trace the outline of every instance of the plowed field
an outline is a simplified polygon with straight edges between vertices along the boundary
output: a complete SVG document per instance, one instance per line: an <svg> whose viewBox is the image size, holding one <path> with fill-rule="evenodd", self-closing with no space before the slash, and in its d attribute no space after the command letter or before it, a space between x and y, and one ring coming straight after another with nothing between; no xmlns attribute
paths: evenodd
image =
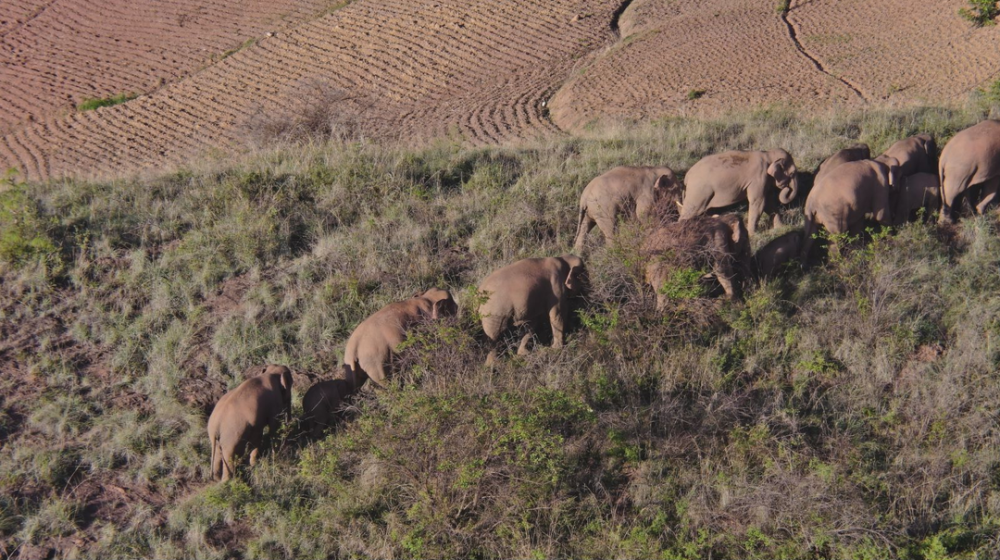
<svg viewBox="0 0 1000 560"><path fill-rule="evenodd" d="M688 112L708 113L777 103L810 106L852 106L884 99L950 101L1000 73L1000 32L995 28L974 29L956 15L964 0L892 0L875 5L854 0L792 2L789 12L779 14L775 0L636 0L624 3L583 0L357 0L346 5L319 0L130 2L126 0L106 2L12 0L0 6L0 166L15 167L32 180L70 175L103 176L167 167L209 154L230 154L246 148L250 118L328 101L309 97L316 88L344 92L331 113L355 125L364 137L418 142L443 136L473 144L492 144L566 130L606 117L645 118ZM122 93L139 94L126 104L80 113L74 108L84 98L100 98Z"/></svg>

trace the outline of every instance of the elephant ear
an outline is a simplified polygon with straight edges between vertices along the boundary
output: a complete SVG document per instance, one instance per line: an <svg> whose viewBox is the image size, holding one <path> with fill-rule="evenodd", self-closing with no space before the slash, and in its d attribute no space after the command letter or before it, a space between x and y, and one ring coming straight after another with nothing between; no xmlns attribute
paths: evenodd
<svg viewBox="0 0 1000 560"><path fill-rule="evenodd" d="M671 190L675 183L675 179L670 175L665 174L658 177L654 188L665 193Z"/></svg>
<svg viewBox="0 0 1000 560"><path fill-rule="evenodd" d="M572 266L568 273L564 284L567 289L573 292L575 292L579 290L581 286L581 279L580 277L583 271L581 266Z"/></svg>
<svg viewBox="0 0 1000 560"><path fill-rule="evenodd" d="M783 162L780 160L774 160L769 166L767 170L768 175L773 177L778 185L786 184L789 181L789 177L786 172Z"/></svg>
<svg viewBox="0 0 1000 560"><path fill-rule="evenodd" d="M442 317L453 315L457 312L457 305L451 298L435 301L432 305L431 319L436 320Z"/></svg>

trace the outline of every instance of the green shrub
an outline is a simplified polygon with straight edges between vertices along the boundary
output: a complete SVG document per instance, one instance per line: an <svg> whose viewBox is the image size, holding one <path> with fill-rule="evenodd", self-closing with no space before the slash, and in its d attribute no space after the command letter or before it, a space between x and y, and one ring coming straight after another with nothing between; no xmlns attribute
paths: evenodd
<svg viewBox="0 0 1000 560"><path fill-rule="evenodd" d="M967 20L978 26L995 25L995 19L1000 11L997 0L968 0L969 7L960 9L959 14Z"/></svg>
<svg viewBox="0 0 1000 560"><path fill-rule="evenodd" d="M81 101L77 106L78 112L83 112L105 107L113 106L125 103L139 96L135 93L123 93L104 98L87 98Z"/></svg>
<svg viewBox="0 0 1000 560"><path fill-rule="evenodd" d="M25 185L10 178L0 181L0 260L16 268L32 263L42 263L51 268L58 269L61 264L59 250L48 232L53 226L52 220L43 216L36 201L28 193Z"/></svg>

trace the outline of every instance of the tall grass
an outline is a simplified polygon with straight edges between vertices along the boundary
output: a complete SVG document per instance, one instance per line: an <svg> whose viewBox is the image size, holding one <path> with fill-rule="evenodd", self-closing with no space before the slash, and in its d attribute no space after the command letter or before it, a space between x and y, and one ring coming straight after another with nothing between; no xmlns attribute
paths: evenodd
<svg viewBox="0 0 1000 560"><path fill-rule="evenodd" d="M5 370L0 382L0 546L6 553L34 546L89 557L298 557L365 556L443 557L892 558L988 557L996 549L1000 494L996 372L999 298L994 294L1000 242L994 217L968 219L952 230L912 223L812 270L752 286L741 303L679 295L663 314L654 310L655 295L642 287L633 229L623 227L621 244L588 248L591 294L561 352L544 347L489 370L472 309L475 284L489 272L518 258L565 253L575 234L578 195L589 179L617 164L668 164L682 173L703 155L725 149L785 147L807 171L837 148L863 140L877 153L902 136L926 130L944 141L983 116L981 112L931 108L806 117L773 110L709 120L673 119L507 148L468 149L445 143L419 150L360 144L314 145L271 151L225 167L184 170L159 178L15 185L34 218L23 237L44 236L52 247L4 266L0 294ZM296 369L296 406L309 380L333 374L353 326L382 306L432 285L450 288L464 309L459 317L414 332L400 358L401 372L388 390L365 389L345 425L321 441L306 440L291 425L254 468L229 484L210 484L204 423L211 406L250 364L278 361ZM796 207L785 210L787 224L802 220ZM765 231L754 243L758 247L778 232Z"/></svg>

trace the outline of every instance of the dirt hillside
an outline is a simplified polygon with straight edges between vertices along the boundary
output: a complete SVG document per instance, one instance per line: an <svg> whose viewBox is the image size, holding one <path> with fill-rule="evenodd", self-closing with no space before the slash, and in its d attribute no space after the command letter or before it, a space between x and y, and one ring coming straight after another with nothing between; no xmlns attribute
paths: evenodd
<svg viewBox="0 0 1000 560"><path fill-rule="evenodd" d="M891 0L874 7L855 0L794 2L784 14L773 0L637 0L622 3L579 0L358 0L345 4L314 0L226 3L183 0L167 3L106 2L98 10L79 0L16 0L0 6L0 166L16 168L31 180L65 176L105 176L168 167L197 158L225 156L246 149L254 136L253 123L280 113L326 104L332 117L360 136L414 143L443 136L478 146L574 129L603 117L650 118L671 114L708 113L777 103L810 106L851 106L888 100L948 102L962 97L1000 74L1000 31L995 27L976 29L956 15L964 0ZM82 99L137 93L128 103L80 113L73 109Z"/></svg>

